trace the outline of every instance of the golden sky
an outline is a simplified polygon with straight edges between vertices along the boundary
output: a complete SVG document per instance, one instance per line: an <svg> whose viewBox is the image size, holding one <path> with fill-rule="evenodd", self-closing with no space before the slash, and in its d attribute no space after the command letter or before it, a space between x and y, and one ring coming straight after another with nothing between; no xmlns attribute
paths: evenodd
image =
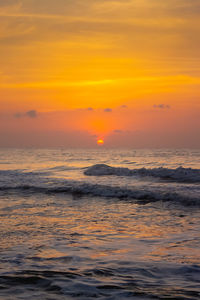
<svg viewBox="0 0 200 300"><path fill-rule="evenodd" d="M108 146L159 147L200 147L200 119L200 0L194 0L65 0L0 0L0 146L94 146L97 138L103 138Z"/></svg>

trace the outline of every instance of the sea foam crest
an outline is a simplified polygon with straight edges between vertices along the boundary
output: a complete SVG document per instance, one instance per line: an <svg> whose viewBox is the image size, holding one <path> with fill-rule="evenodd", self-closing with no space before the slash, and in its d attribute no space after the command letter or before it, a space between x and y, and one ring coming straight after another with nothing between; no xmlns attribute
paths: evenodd
<svg viewBox="0 0 200 300"><path fill-rule="evenodd" d="M66 194L86 195L109 198L128 199L138 200L151 202L158 201L171 201L181 203L187 205L200 205L200 189L199 185L191 185L188 190L188 185L174 185L176 186L162 185L157 186L151 185L145 185L132 187L124 186L115 186L109 185L109 181L106 185L97 183L79 181L48 177L45 173L31 172L24 172L20 170L13 170L11 171L0 171L0 194L5 192L28 193L28 195L35 193L48 194Z"/></svg>
<svg viewBox="0 0 200 300"><path fill-rule="evenodd" d="M200 199L196 190L186 194L186 191L174 189L170 190L166 188L151 188L147 187L137 188L131 188L111 186L102 185L98 184L94 184L75 182L66 181L61 184L53 184L45 181L38 184L31 184L26 182L22 182L17 184L13 186L6 185L0 186L0 191L5 192L14 191L21 193L21 192L31 194L37 193L44 194L70 194L80 196L84 196L88 195L97 197L112 198L124 199L128 199L151 202L158 201L172 201L177 203L181 203L187 205L200 205Z"/></svg>
<svg viewBox="0 0 200 300"><path fill-rule="evenodd" d="M112 167L105 164L97 164L87 168L84 172L85 175L90 176L105 176L109 175L122 176L139 176L143 177L147 176L161 178L159 179L171 180L179 182L186 182L199 183L200 181L200 169L185 168L181 167L174 169L164 168L162 167L150 169L144 168L137 169L133 169L118 167Z"/></svg>

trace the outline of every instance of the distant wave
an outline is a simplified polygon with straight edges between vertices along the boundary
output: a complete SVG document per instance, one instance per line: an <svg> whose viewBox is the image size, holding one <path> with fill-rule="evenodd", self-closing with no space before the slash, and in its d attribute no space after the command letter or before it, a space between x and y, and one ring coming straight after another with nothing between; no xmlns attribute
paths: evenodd
<svg viewBox="0 0 200 300"><path fill-rule="evenodd" d="M143 177L147 176L159 178L165 180L172 180L178 182L196 183L200 183L200 170L198 169L186 168L180 167L175 169L161 168L163 167L158 168L148 169L147 168L133 169L117 167L112 167L105 164L97 164L87 168L84 172L85 175L90 176L105 176L109 175L122 176L139 176Z"/></svg>

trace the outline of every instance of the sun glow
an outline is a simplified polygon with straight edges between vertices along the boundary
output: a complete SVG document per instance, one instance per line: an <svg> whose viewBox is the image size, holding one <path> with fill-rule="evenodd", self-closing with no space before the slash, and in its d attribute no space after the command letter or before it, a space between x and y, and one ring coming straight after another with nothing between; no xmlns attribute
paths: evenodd
<svg viewBox="0 0 200 300"><path fill-rule="evenodd" d="M102 145L104 145L104 140L102 139L98 139L97 142L97 144L101 146Z"/></svg>

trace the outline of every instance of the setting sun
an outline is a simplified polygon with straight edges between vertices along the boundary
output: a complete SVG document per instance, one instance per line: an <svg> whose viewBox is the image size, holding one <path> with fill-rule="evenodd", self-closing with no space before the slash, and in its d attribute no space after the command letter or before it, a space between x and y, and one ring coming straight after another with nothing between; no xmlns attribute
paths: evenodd
<svg viewBox="0 0 200 300"><path fill-rule="evenodd" d="M99 145L103 145L104 144L104 140L103 139L99 139L98 141L97 139L97 144Z"/></svg>

